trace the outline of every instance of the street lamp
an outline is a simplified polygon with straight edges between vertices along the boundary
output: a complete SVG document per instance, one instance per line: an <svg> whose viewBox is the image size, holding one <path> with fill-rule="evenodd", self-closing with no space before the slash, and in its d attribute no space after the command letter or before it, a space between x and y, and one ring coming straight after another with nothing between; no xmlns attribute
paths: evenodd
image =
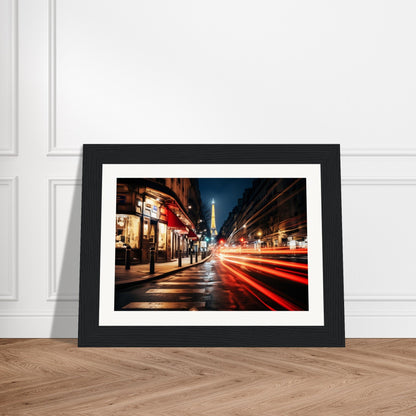
<svg viewBox="0 0 416 416"><path fill-rule="evenodd" d="M198 245L197 250L199 249L200 252L200 248L201 242L200 244L202 233L197 233L198 241Z"/></svg>
<svg viewBox="0 0 416 416"><path fill-rule="evenodd" d="M195 255L196 258L195 261L198 262L198 250L199 252L201 251L200 248L200 243L201 245L200 241L202 234L200 231L199 233L197 233L198 240L197 247Z"/></svg>

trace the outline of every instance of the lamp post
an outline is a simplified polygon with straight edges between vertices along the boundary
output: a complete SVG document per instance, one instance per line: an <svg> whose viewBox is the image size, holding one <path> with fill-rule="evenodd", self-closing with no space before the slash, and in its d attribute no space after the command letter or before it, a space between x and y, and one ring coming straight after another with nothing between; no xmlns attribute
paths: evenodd
<svg viewBox="0 0 416 416"><path fill-rule="evenodd" d="M202 235L203 234L199 232L198 234L197 232L198 241L196 249L195 260L195 262L198 262L198 252L200 249L200 239Z"/></svg>
<svg viewBox="0 0 416 416"><path fill-rule="evenodd" d="M262 235L262 231L261 230L257 232L257 235L259 239L258 240L258 246L259 244L258 250L261 251L261 243L262 243L261 239Z"/></svg>

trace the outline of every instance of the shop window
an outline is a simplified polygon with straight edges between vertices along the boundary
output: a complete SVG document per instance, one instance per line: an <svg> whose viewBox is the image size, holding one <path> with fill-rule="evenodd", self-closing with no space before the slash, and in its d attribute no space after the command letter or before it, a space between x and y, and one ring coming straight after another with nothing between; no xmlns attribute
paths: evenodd
<svg viewBox="0 0 416 416"><path fill-rule="evenodd" d="M136 199L136 213L141 214L142 212L142 207L143 203L141 199Z"/></svg>
<svg viewBox="0 0 416 416"><path fill-rule="evenodd" d="M155 235L156 231L155 228L156 228L154 223L151 223L150 225L149 240L151 243L155 243Z"/></svg>
<svg viewBox="0 0 416 416"><path fill-rule="evenodd" d="M145 218L144 221L143 233L143 237L144 239L148 239L149 237L149 219Z"/></svg>
<svg viewBox="0 0 416 416"><path fill-rule="evenodd" d="M167 229L167 228L166 224L162 223L159 222L158 242L158 249L162 251L165 251L166 249Z"/></svg>
<svg viewBox="0 0 416 416"><path fill-rule="evenodd" d="M116 247L123 247L127 244L132 248L139 248L140 226L140 218L136 216L132 215L117 215L116 220Z"/></svg>

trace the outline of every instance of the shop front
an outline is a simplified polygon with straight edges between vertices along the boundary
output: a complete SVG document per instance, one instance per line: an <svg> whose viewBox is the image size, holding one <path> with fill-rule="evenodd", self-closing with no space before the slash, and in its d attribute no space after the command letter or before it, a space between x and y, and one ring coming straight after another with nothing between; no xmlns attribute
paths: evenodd
<svg viewBox="0 0 416 416"><path fill-rule="evenodd" d="M156 260L158 262L164 262L168 261L168 241L167 218L167 208L164 206L160 206L160 214L159 218L157 231L158 237L157 241Z"/></svg>
<svg viewBox="0 0 416 416"><path fill-rule="evenodd" d="M143 195L142 206L143 204L143 233L141 243L141 263L148 263L150 260L150 251L153 247L158 254L158 224L160 212L160 202L156 200L145 195Z"/></svg>
<svg viewBox="0 0 416 416"><path fill-rule="evenodd" d="M168 209L167 212L168 224L167 222L168 227L171 237L171 258L177 258L180 251L182 258L188 251L188 241L187 237L189 230L183 223L172 211Z"/></svg>
<svg viewBox="0 0 416 416"><path fill-rule="evenodd" d="M128 188L123 183L118 186L115 242L116 248L116 264L126 264L127 251L129 251L130 264L149 263L151 249L155 248L155 262L165 262L177 258L180 251L184 257L188 254L192 238L195 234L190 228L194 226L175 199L164 193L148 187L141 188L132 186Z"/></svg>
<svg viewBox="0 0 416 416"><path fill-rule="evenodd" d="M130 250L129 257L130 255L130 263L135 264L140 263L141 258L140 243L141 218L137 215L125 214L117 214L116 219L116 234L115 238L116 256L116 264L125 264L127 252L127 250Z"/></svg>

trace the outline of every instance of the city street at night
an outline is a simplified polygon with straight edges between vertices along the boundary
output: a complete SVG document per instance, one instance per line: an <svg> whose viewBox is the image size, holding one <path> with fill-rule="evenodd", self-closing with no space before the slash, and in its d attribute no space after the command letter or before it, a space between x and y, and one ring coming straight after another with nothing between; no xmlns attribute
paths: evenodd
<svg viewBox="0 0 416 416"><path fill-rule="evenodd" d="M213 256L204 263L178 272L172 275L160 279L143 282L133 287L117 291L116 298L116 310L254 310L307 310L308 296L306 250L266 250L262 252L255 252L251 250L229 250L220 247Z"/></svg>
<svg viewBox="0 0 416 416"><path fill-rule="evenodd" d="M119 311L201 311L309 311L308 248L306 193L306 178L120 178L117 184L117 214L115 220L115 287L114 310Z"/></svg>

